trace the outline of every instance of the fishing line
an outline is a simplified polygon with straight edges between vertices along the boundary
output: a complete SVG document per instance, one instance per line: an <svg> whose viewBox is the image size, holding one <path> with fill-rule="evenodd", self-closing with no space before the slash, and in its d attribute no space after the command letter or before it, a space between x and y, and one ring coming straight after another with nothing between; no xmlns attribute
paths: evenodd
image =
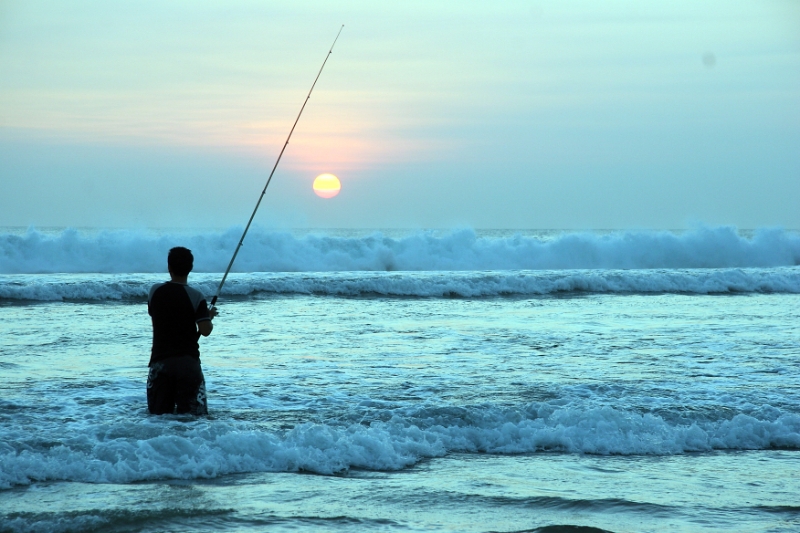
<svg viewBox="0 0 800 533"><path fill-rule="evenodd" d="M268 187L295 128L317 82L328 59L332 53L333 48L340 35L344 25L342 25L328 52L303 104L280 152L258 200L236 248L214 296L211 301L211 306L213 308L221 292L223 286L235 260L257 211Z"/></svg>

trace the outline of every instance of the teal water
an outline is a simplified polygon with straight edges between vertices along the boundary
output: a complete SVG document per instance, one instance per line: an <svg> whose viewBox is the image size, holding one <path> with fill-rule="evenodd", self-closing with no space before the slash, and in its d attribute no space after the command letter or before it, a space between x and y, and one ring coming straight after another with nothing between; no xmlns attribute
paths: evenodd
<svg viewBox="0 0 800 533"><path fill-rule="evenodd" d="M528 297L457 298L257 294L223 300L215 331L202 345L211 417L148 417L144 396L150 329L142 299L45 301L3 300L0 329L0 531L466 531L530 531L549 526L586 526L614 532L701 531L784 532L800 530L800 359L800 295L788 293L702 294L573 293ZM8 283L41 283L23 275ZM422 283L414 274L401 274L408 283Z"/></svg>

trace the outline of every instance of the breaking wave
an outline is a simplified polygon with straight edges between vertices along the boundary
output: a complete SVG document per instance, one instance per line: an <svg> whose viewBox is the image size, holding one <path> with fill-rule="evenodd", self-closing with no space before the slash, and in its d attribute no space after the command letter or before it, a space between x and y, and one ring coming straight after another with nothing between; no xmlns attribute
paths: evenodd
<svg viewBox="0 0 800 533"><path fill-rule="evenodd" d="M500 236L479 236L475 231L467 229L443 233L423 231L399 237L391 237L378 232L358 237L319 233L296 234L255 228L250 231L233 268L233 272L453 271L518 270L751 268L783 267L800 265L800 234L779 229L763 229L745 237L731 227L715 227L678 233L665 231L625 231L606 233L579 232L535 235L511 234ZM173 246L187 246L195 252L195 272L223 272L241 235L241 228L232 228L226 231L201 233L160 233L142 230L111 230L84 232L72 229L51 233L30 229L26 233L0 232L0 274L53 273L155 273L164 271L166 252Z"/></svg>
<svg viewBox="0 0 800 533"><path fill-rule="evenodd" d="M439 298L528 297L564 294L623 293L728 294L765 293L800 294L800 267L784 267L764 269L602 270L489 271L475 272L403 272L277 273L234 274L229 277L221 293L225 297L252 297L274 295L309 295L343 297L358 297L362 296ZM47 275L0 275L0 300L21 301L50 301L73 300L91 301L114 300L145 300L151 284L163 280L165 276L149 274L51 274ZM217 274L198 274L192 276L191 283L208 297L215 293L221 276Z"/></svg>
<svg viewBox="0 0 800 533"><path fill-rule="evenodd" d="M277 431L244 422L199 420L192 422L149 418L109 421L93 428L94 423L74 422L82 427L69 438L60 437L55 447L44 439L8 427L0 446L0 489L49 479L101 483L127 483L144 480L213 478L232 473L289 471L307 471L330 474L357 468L373 470L400 470L425 459L455 453L515 454L541 452L634 455L669 455L717 450L800 449L800 416L767 406L715 420L698 420L677 425L653 414L643 414L606 407L585 408L561 407L545 403L535 403L513 410L492 407L422 409L393 415L389 420L367 423L335 424L305 423L287 431Z"/></svg>

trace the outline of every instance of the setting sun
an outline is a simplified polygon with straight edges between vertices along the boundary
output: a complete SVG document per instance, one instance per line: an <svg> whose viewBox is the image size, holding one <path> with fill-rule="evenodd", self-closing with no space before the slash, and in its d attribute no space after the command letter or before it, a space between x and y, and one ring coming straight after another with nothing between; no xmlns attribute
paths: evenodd
<svg viewBox="0 0 800 533"><path fill-rule="evenodd" d="M313 191L319 196L323 198L331 198L339 194L341 188L341 184L338 178L334 174L326 173L316 177L313 183Z"/></svg>

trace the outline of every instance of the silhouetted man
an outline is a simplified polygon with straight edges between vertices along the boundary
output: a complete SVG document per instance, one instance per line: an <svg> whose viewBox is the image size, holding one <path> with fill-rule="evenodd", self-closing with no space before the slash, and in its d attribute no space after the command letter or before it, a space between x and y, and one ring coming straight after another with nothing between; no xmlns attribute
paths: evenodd
<svg viewBox="0 0 800 533"><path fill-rule="evenodd" d="M208 336L213 329L212 320L216 314L216 309L209 309L202 294L187 284L188 276L193 267L193 254L185 247L175 247L168 252L168 268L171 278L169 282L154 284L149 293L148 310L153 326L153 340L147 385L147 399L149 412L153 414L189 413L196 415L207 415L207 403L204 377L201 368L198 342L200 335Z"/></svg>

